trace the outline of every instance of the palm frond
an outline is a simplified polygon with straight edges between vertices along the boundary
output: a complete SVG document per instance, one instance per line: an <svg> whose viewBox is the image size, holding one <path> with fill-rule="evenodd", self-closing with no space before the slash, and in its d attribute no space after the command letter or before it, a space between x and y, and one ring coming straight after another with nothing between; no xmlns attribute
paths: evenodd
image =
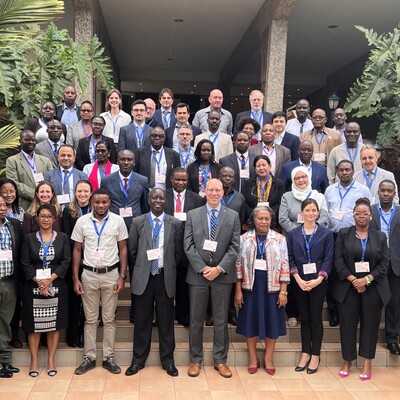
<svg viewBox="0 0 400 400"><path fill-rule="evenodd" d="M20 132L15 125L11 124L0 128L0 150L3 150L12 148L16 148L19 146L20 142L19 140L20 136Z"/></svg>

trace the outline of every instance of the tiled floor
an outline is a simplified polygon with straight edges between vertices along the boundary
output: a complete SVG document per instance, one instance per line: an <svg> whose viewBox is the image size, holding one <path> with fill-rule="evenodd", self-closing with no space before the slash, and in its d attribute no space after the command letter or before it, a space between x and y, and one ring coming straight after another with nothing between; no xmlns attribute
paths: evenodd
<svg viewBox="0 0 400 400"><path fill-rule="evenodd" d="M150 366L140 371L136 376L126 377L123 372L119 375L113 375L99 367L82 376L73 375L74 367L59 367L57 377L48 377L45 370L41 370L38 378L28 377L28 368L24 368L11 379L0 379L0 400L32 400L50 398L61 400L202 400L290 400L314 399L329 400L373 399L378 400L385 399L400 400L400 367L378 367L373 369L373 375L371 381L361 382L358 377L359 369L355 367L348 378L342 380L337 373L338 368L328 367L321 367L315 376L294 372L293 367L278 367L275 377L268 376L262 368L255 375L248 375L246 367L233 368L233 377L229 379L222 378L211 366L204 366L199 377L189 378L186 373L187 368L182 366L178 367L180 375L176 378L169 377L160 367Z"/></svg>

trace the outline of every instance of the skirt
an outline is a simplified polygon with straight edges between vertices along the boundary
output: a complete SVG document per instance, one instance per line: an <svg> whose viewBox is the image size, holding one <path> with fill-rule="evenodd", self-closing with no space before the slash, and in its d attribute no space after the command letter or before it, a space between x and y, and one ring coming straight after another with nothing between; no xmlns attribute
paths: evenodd
<svg viewBox="0 0 400 400"><path fill-rule="evenodd" d="M68 324L68 299L67 286L64 280L60 279L56 279L53 283L54 296L50 296L46 297L41 295L36 283L32 281L25 282L22 291L22 299L23 303L22 312L22 327L25 332L32 333L36 333L57 331L66 328Z"/></svg>
<svg viewBox="0 0 400 400"><path fill-rule="evenodd" d="M241 309L239 309L238 319L236 332L248 338L254 337L258 336L260 340L264 340L265 338L276 339L280 336L286 335L286 326L284 308L279 308L277 304L278 298L278 293L268 293L267 288L267 271L255 270L255 279L252 291L243 291L243 304Z"/></svg>

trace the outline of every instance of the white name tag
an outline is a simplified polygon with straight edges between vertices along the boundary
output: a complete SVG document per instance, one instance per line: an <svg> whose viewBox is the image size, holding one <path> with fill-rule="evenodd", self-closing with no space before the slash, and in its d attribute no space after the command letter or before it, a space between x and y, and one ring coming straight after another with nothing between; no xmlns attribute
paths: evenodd
<svg viewBox="0 0 400 400"><path fill-rule="evenodd" d="M243 171L241 168L240 173L240 178L249 179L249 171L244 169Z"/></svg>
<svg viewBox="0 0 400 400"><path fill-rule="evenodd" d="M46 279L50 279L51 277L51 270L50 268L46 268L44 269L36 269L36 279L39 280Z"/></svg>
<svg viewBox="0 0 400 400"><path fill-rule="evenodd" d="M317 272L316 263L306 263L308 264L303 264L303 270L304 274L313 274Z"/></svg>
<svg viewBox="0 0 400 400"><path fill-rule="evenodd" d="M298 213L297 219L297 223L301 224L304 223L304 219L302 213Z"/></svg>
<svg viewBox="0 0 400 400"><path fill-rule="evenodd" d="M206 195L206 193L201 191L200 190L199 194L201 197L205 197Z"/></svg>
<svg viewBox="0 0 400 400"><path fill-rule="evenodd" d="M157 260L161 258L161 252L159 248L155 249L147 250L147 255L148 261Z"/></svg>
<svg viewBox="0 0 400 400"><path fill-rule="evenodd" d="M258 202L257 206L262 206L269 207L269 202Z"/></svg>
<svg viewBox="0 0 400 400"><path fill-rule="evenodd" d="M365 262L355 262L355 269L356 273L369 273L370 271L370 269L369 262L363 261Z"/></svg>
<svg viewBox="0 0 400 400"><path fill-rule="evenodd" d="M254 262L254 268L258 270L265 270L267 269L266 260L264 260L256 259Z"/></svg>
<svg viewBox="0 0 400 400"><path fill-rule="evenodd" d="M186 221L187 217L186 213L184 212L175 212L173 216L181 221Z"/></svg>
<svg viewBox="0 0 400 400"><path fill-rule="evenodd" d="M0 250L0 261L12 261L12 250Z"/></svg>
<svg viewBox="0 0 400 400"><path fill-rule="evenodd" d="M43 174L41 173L33 173L33 175L35 183L38 183L44 180Z"/></svg>
<svg viewBox="0 0 400 400"><path fill-rule="evenodd" d="M218 242L216 241L209 240L205 239L203 247L203 251L204 250L212 252L215 252L217 248Z"/></svg>
<svg viewBox="0 0 400 400"><path fill-rule="evenodd" d="M101 250L97 250L99 251L91 252L90 253L91 259L93 260L100 261L104 260L105 252L106 251Z"/></svg>
<svg viewBox="0 0 400 400"><path fill-rule="evenodd" d="M342 220L344 216L344 212L339 210L335 210L337 211L333 211L332 216L332 218L339 220Z"/></svg>
<svg viewBox="0 0 400 400"><path fill-rule="evenodd" d="M166 176L164 174L156 173L155 179L155 183L161 184L165 184L166 180Z"/></svg>
<svg viewBox="0 0 400 400"><path fill-rule="evenodd" d="M123 207L119 209L119 213L121 217L131 217L133 216L132 211L132 207Z"/></svg>
<svg viewBox="0 0 400 400"><path fill-rule="evenodd" d="M69 194L65 194L61 195L57 195L57 199L59 204L65 204L70 203L70 198Z"/></svg>
<svg viewBox="0 0 400 400"><path fill-rule="evenodd" d="M325 162L326 155L324 154L326 153L314 153L314 161L319 162Z"/></svg>

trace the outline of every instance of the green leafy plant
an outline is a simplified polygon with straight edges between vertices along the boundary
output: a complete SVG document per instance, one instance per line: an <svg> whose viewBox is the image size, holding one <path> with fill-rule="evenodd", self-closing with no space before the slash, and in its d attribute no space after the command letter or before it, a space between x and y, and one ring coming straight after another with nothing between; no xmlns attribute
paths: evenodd
<svg viewBox="0 0 400 400"><path fill-rule="evenodd" d="M364 33L369 44L373 49L371 50L362 75L353 85L349 93L345 107L348 112L355 111L354 116L359 117L378 115L382 120L377 136L377 140L380 144L384 145L396 143L400 140L400 23L393 31L385 34L379 35L372 29L368 29L361 26L356 26L357 29Z"/></svg>

